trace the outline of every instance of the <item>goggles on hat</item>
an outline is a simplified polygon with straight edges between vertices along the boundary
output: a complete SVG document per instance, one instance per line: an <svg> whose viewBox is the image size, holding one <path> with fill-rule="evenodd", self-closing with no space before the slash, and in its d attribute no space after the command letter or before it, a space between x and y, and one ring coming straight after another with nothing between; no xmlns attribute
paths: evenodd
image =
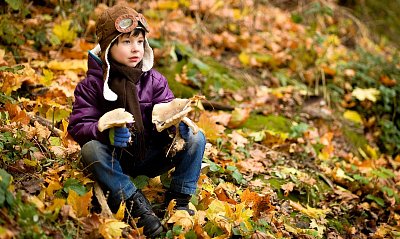
<svg viewBox="0 0 400 239"><path fill-rule="evenodd" d="M115 27L119 32L123 33L127 33L132 31L137 27L138 27L140 22L141 27L143 27L146 32L149 32L147 21L143 15L139 13L138 15L126 14L119 16L115 21Z"/></svg>

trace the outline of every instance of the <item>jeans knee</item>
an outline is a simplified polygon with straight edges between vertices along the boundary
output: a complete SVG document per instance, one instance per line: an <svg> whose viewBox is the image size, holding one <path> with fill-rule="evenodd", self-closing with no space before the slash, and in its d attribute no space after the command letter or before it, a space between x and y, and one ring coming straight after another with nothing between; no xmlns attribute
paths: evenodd
<svg viewBox="0 0 400 239"><path fill-rule="evenodd" d="M193 154L197 152L198 153L203 153L205 149L206 141L205 134L204 136L203 132L199 131L197 134L193 134L191 131L189 139L187 142L187 146L190 153Z"/></svg>
<svg viewBox="0 0 400 239"><path fill-rule="evenodd" d="M206 138L203 132L201 131L198 132L198 133L194 135L195 140L193 141L195 141L197 146L200 147L205 148L206 142Z"/></svg>
<svg viewBox="0 0 400 239"><path fill-rule="evenodd" d="M82 158L85 163L89 163L94 160L95 156L101 149L103 145L100 142L96 140L91 140L82 146L81 150Z"/></svg>

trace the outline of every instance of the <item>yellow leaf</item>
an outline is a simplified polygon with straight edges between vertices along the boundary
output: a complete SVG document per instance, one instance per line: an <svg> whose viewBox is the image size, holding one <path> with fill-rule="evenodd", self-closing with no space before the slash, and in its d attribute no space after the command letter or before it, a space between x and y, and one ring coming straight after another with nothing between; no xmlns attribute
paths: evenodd
<svg viewBox="0 0 400 239"><path fill-rule="evenodd" d="M51 83L54 77L54 75L52 71L51 70L43 69L43 75L40 79L40 83L44 85L45 86L50 86Z"/></svg>
<svg viewBox="0 0 400 239"><path fill-rule="evenodd" d="M213 220L216 221L216 219L220 218L225 216L226 212L225 211L225 204L227 204L228 203L215 199L217 200L213 200L206 211L206 215L209 220Z"/></svg>
<svg viewBox="0 0 400 239"><path fill-rule="evenodd" d="M191 230L194 225L194 221L193 219L186 210L177 210L171 217L168 221L168 223L173 223L176 225L181 225L185 232L186 231Z"/></svg>
<svg viewBox="0 0 400 239"><path fill-rule="evenodd" d="M51 181L46 189L46 194L50 196L53 196L53 192L58 190L62 188L61 184L57 181Z"/></svg>
<svg viewBox="0 0 400 239"><path fill-rule="evenodd" d="M124 203L123 201L120 205L120 206L116 214L115 213L115 218L119 220L121 220L125 217L124 216L126 205L125 201Z"/></svg>
<svg viewBox="0 0 400 239"><path fill-rule="evenodd" d="M263 140L265 138L266 134L264 130L260 131L258 131L250 133L249 136L255 139L254 140L254 141L259 142Z"/></svg>
<svg viewBox="0 0 400 239"><path fill-rule="evenodd" d="M178 8L179 6L179 2L177 1L170 1L164 0L166 1L158 1L157 8L161 10L174 10Z"/></svg>
<svg viewBox="0 0 400 239"><path fill-rule="evenodd" d="M71 206L77 217L84 217L88 215L89 213L89 206L91 202L92 194L93 196L92 190L91 190L82 196L79 196L74 190L70 190L69 193L67 200L67 203Z"/></svg>
<svg viewBox="0 0 400 239"><path fill-rule="evenodd" d="M243 9L233 9L233 16L235 20L238 20L242 18L243 17L242 10Z"/></svg>
<svg viewBox="0 0 400 239"><path fill-rule="evenodd" d="M59 212L62 207L63 206L64 206L66 201L65 199L57 198L53 200L53 204L52 205L47 207L46 210L46 211L51 212Z"/></svg>
<svg viewBox="0 0 400 239"><path fill-rule="evenodd" d="M79 60L75 59L73 60L67 60L59 61L53 60L48 63L48 68L52 70L82 70L87 71L87 60Z"/></svg>
<svg viewBox="0 0 400 239"><path fill-rule="evenodd" d="M53 32L56 37L62 42L67 43L73 43L74 41L77 37L77 28L75 27L71 27L71 20L65 20L58 24L54 25Z"/></svg>
<svg viewBox="0 0 400 239"><path fill-rule="evenodd" d="M344 117L345 118L354 122L361 124L363 123L361 116L358 113L358 112L350 110L346 110L343 115Z"/></svg>
<svg viewBox="0 0 400 239"><path fill-rule="evenodd" d="M367 151L369 156L373 159L378 159L378 154L377 150L373 147L372 147L369 145L367 145L366 148Z"/></svg>
<svg viewBox="0 0 400 239"><path fill-rule="evenodd" d="M374 88L370 88L366 89L357 88L353 90L352 95L354 97L361 101L363 101L366 99L367 99L373 102L376 102L377 98L380 94L380 91Z"/></svg>
<svg viewBox="0 0 400 239"><path fill-rule="evenodd" d="M315 220L317 219L311 219L310 228L316 228L318 233L318 235L321 239L323 236L324 232L326 228L326 227L322 225L318 225L317 221Z"/></svg>
<svg viewBox="0 0 400 239"><path fill-rule="evenodd" d="M107 239L111 239L118 238L122 236L122 229L129 226L129 225L123 222L113 219L106 219L104 223L102 223L99 227L99 231L102 236Z"/></svg>
<svg viewBox="0 0 400 239"><path fill-rule="evenodd" d="M341 168L337 168L336 171L335 177L338 178L342 179L346 179L352 182L354 181L354 179L346 175L344 171Z"/></svg>
<svg viewBox="0 0 400 239"><path fill-rule="evenodd" d="M247 205L246 203L239 203L241 204L236 204L235 207L234 219L237 224L238 225L243 222L246 226L248 230L251 230L252 228L251 224L249 220L253 215L253 210L247 208L246 209Z"/></svg>
<svg viewBox="0 0 400 239"><path fill-rule="evenodd" d="M30 196L29 198L29 202L33 203L42 213L45 205L37 196Z"/></svg>
<svg viewBox="0 0 400 239"><path fill-rule="evenodd" d="M250 65L251 58L250 55L245 53L246 52L241 52L239 56L239 59L242 64L246 66Z"/></svg>
<svg viewBox="0 0 400 239"><path fill-rule="evenodd" d="M304 214L316 219L325 218L326 214L331 210L329 209L320 209L309 207L307 204L307 208L305 208L300 204L296 202L292 201L290 201L290 206Z"/></svg>

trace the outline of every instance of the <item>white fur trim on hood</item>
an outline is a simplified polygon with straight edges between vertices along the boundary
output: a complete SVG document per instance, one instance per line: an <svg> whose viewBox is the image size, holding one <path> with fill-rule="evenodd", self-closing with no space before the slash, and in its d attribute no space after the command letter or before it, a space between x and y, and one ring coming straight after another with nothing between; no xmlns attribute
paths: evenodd
<svg viewBox="0 0 400 239"><path fill-rule="evenodd" d="M108 55L111 44L122 34L120 34L114 38L110 43L106 50L105 51L105 57L107 68L106 77L105 75L104 84L103 95L106 100L111 101L116 101L118 97L118 95L113 92L109 87L108 82L109 77L110 65L108 61ZM143 60L142 58L143 63L142 70L144 72L146 72L152 69L154 62L154 54L152 49L150 45L149 44L148 40L145 36L145 42ZM100 57L101 51L100 44L97 44L95 48L93 48L90 52L99 57Z"/></svg>

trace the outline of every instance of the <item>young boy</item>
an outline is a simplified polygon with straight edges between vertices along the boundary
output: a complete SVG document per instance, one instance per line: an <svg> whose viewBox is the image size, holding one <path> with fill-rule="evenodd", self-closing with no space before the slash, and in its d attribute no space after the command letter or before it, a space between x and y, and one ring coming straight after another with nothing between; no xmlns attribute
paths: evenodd
<svg viewBox="0 0 400 239"><path fill-rule="evenodd" d="M133 218L139 218L138 227L144 227L144 235L153 237L161 233L163 229L159 219L154 213L149 202L141 192L135 187L130 178L140 175L155 177L175 167L170 187L166 193L165 200L166 205L173 199L177 201L176 208L182 210L186 210L191 214L195 213L187 207L191 196L195 192L200 172L205 145L205 137L200 131L195 135L187 125L180 123L179 130L185 142L184 148L173 157L166 157L165 150L172 141L167 132L157 132L151 118L153 108L155 104L170 102L175 98L169 88L165 77L153 69L153 52L147 40L146 35L149 31L145 18L134 10L124 5L117 5L106 10L99 18L96 27L96 33L99 43L97 47L89 52L88 64L89 68L86 79L79 83L75 90L75 101L69 121L68 131L82 147L82 159L96 180L108 196L108 204L113 212L117 211L121 202L126 201L126 219ZM98 128L98 121L105 113L117 108L124 108L133 115L135 122L127 127L116 127L100 132Z"/></svg>

